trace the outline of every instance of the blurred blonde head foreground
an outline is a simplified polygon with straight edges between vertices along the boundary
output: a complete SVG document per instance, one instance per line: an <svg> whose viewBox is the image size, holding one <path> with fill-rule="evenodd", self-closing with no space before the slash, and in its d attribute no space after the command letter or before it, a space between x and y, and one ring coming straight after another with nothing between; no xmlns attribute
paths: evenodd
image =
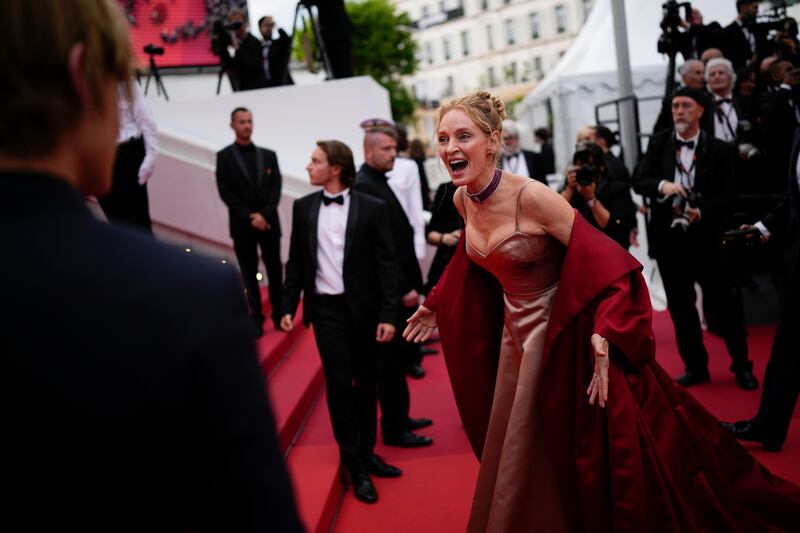
<svg viewBox="0 0 800 533"><path fill-rule="evenodd" d="M0 5L0 71L8 73L0 85L0 157L33 158L51 153L64 136L79 123L87 111L107 108L110 104L116 111L116 100L109 102L106 89L109 83L131 80L132 60L127 25L118 2L114 0L1 0ZM35 29L35 36L31 35L31 23Z"/></svg>

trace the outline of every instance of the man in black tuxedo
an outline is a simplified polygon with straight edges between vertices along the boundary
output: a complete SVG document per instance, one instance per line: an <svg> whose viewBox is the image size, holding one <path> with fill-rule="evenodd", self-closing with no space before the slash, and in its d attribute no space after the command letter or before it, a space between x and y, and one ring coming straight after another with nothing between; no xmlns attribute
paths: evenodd
<svg viewBox="0 0 800 533"><path fill-rule="evenodd" d="M764 133L764 148L766 157L767 171L763 173L761 181L763 188L760 192L786 194L784 178L789 171L789 164L792 151L791 141L795 130L800 124L800 69L793 66L789 61L777 60L768 67L767 72L769 87L758 97L758 119Z"/></svg>
<svg viewBox="0 0 800 533"><path fill-rule="evenodd" d="M520 148L519 137L519 131L515 122L511 120L504 120L502 126L503 155L500 160L500 168L515 174L528 177L536 180L546 185L546 175L540 155L532 151Z"/></svg>
<svg viewBox="0 0 800 533"><path fill-rule="evenodd" d="M274 40L272 36L275 26L274 19L270 16L265 16L258 20L259 30L263 38L262 45L262 55L267 87L295 84L288 71L288 66L291 50L291 38L282 28L278 28L278 38Z"/></svg>
<svg viewBox="0 0 800 533"><path fill-rule="evenodd" d="M755 224L765 240L779 235L785 238L780 287L780 315L765 375L761 400L757 414L751 419L723 425L741 440L761 442L765 450L780 451L786 438L800 390L800 338L795 330L800 322L800 127L794 132L787 196L771 213Z"/></svg>
<svg viewBox="0 0 800 533"><path fill-rule="evenodd" d="M3 54L0 68L16 75L5 87L0 154L0 246L11 253L0 264L0 353L0 416L3 430L0 487L5 495L2 520L5 530L107 532L303 531L293 502L292 489L278 448L274 424L238 279L231 267L175 249L135 231L98 222L87 209L84 198L110 190L118 123L117 84L128 83L132 65L126 23L116 0L83 2L8 0L0 3L0 22L18 28L34 19L43 35L61 35L30 48L25 32L0 32L1 49L26 49L24 54ZM30 117L46 117L48 128Z"/></svg>
<svg viewBox="0 0 800 533"><path fill-rule="evenodd" d="M258 246L267 272L269 297L272 308L272 317L276 330L280 328L282 297L282 269L280 257L280 244L281 230L277 208L281 197L282 179L275 152L255 146L251 140L253 128L252 113L246 108L238 107L231 113L231 127L236 135L236 141L217 153L216 180L220 196L229 209L229 225L236 255L242 275L252 318L258 336L262 335L264 318L258 278Z"/></svg>
<svg viewBox="0 0 800 533"><path fill-rule="evenodd" d="M708 354L704 346L699 318L695 306L696 295L693 284L699 279L707 280L706 286L712 292L720 314L723 336L732 359L731 370L735 373L739 386L747 391L758 387L748 355L742 306L733 289L729 271L723 267L721 242L736 191L733 175L734 154L732 145L718 140L699 128L705 97L692 89L682 88L673 97L672 111L675 129L658 133L651 139L648 151L635 176L634 191L652 200L649 221L650 253L657 261L662 277L680 354L686 366L686 372L676 379L683 387L709 381Z"/></svg>
<svg viewBox="0 0 800 533"><path fill-rule="evenodd" d="M386 173L393 168L397 152L397 134L393 127L377 126L366 130L364 141L365 160L356 177L355 189L380 199L385 203L389 219L389 227L394 243L398 277L399 310L396 325L397 330L405 329L407 319L415 311L423 285L421 272L415 251L413 230L400 203L388 184ZM426 418L415 419L409 418L410 401L406 373L409 364L417 358L418 350L414 344L405 342L399 334L382 350L379 373L379 398L382 412L381 427L384 443L391 446L414 447L432 445L432 438L415 434L410 430L429 426L432 422Z"/></svg>
<svg viewBox="0 0 800 533"><path fill-rule="evenodd" d="M756 23L756 17L758 13L758 5L760 0L736 0L737 18L729 25L723 29L721 39L721 47L724 57L730 60L736 70L745 66L755 58L759 51L763 49L766 37L763 31L761 31Z"/></svg>
<svg viewBox="0 0 800 533"><path fill-rule="evenodd" d="M287 332L293 328L292 318L298 306L301 290L304 295L303 319L306 326L312 323L325 374L329 413L343 464L350 474L356 498L369 503L377 502L377 492L368 475L395 477L402 475L400 470L387 464L373 453L376 437L377 399L377 343L389 343L394 336L397 308L397 277L393 243L385 203L351 188L356 177L351 149L339 141L318 141L307 168L312 185L322 186L324 190L303 197L294 203L290 255L287 267L285 294L285 315L280 326Z"/></svg>

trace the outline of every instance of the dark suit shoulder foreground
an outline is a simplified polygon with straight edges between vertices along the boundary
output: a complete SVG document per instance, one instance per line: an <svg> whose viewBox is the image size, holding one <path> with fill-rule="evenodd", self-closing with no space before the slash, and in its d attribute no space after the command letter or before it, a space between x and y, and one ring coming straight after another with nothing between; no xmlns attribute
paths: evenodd
<svg viewBox="0 0 800 533"><path fill-rule="evenodd" d="M236 273L225 265L155 242L152 238L95 221L77 193L60 180L41 175L0 174L0 247L13 251L14 260L0 265L0 288L5 299L0 311L0 341L5 364L0 381L5 448L2 465L7 521L26 525L28 531L77 528L81 531L302 531L293 503L291 486L277 447L274 424L255 350L250 323Z"/></svg>

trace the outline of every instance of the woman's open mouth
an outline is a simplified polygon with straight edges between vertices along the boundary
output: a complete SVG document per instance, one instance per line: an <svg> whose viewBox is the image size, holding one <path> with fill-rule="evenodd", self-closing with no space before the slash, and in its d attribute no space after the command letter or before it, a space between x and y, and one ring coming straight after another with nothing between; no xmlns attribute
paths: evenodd
<svg viewBox="0 0 800 533"><path fill-rule="evenodd" d="M451 175L454 177L463 175L465 171L468 164L467 160L458 158L460 159L453 159L449 161L450 171L451 169Z"/></svg>

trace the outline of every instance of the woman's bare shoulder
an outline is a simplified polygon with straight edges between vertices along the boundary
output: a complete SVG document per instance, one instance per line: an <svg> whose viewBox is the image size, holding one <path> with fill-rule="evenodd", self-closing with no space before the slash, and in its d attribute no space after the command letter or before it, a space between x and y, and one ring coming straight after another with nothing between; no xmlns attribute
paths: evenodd
<svg viewBox="0 0 800 533"><path fill-rule="evenodd" d="M465 186L460 186L456 188L453 197L453 202L459 214L463 217L464 215L463 208L464 210L463 199L463 194L464 194L462 190Z"/></svg>
<svg viewBox="0 0 800 533"><path fill-rule="evenodd" d="M520 201L520 226L524 232L526 225L530 230L537 229L542 230L552 235L559 240L564 241L564 237L568 237L574 217L574 211L568 202L559 194L540 182L533 181L525 186Z"/></svg>

